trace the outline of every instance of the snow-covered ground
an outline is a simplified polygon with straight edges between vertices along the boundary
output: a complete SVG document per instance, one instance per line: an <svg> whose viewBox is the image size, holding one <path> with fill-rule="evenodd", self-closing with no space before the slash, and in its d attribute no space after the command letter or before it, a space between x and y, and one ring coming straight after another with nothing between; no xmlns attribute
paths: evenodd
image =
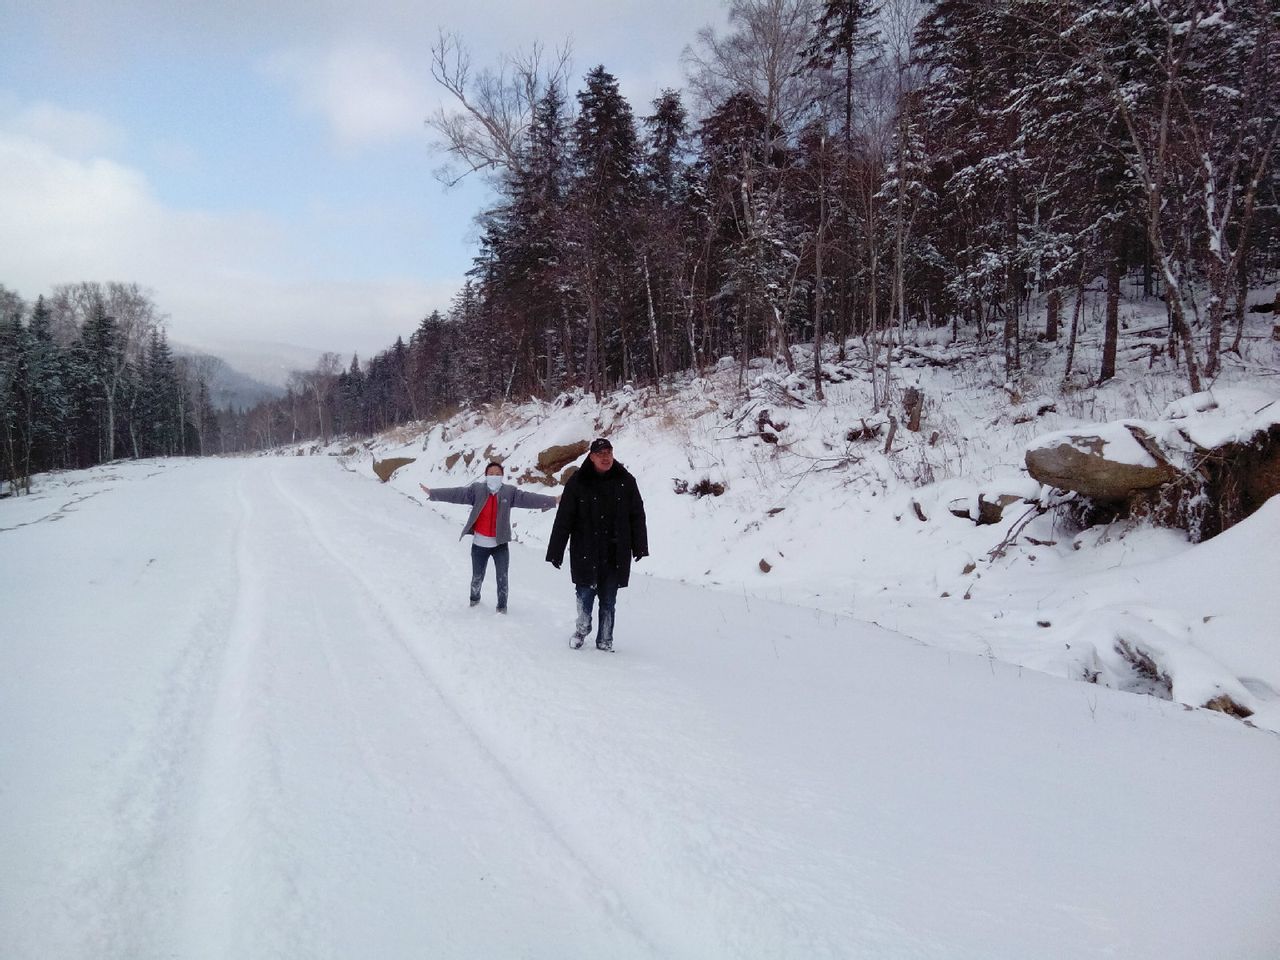
<svg viewBox="0 0 1280 960"><path fill-rule="evenodd" d="M42 478L34 496L0 501L0 950L4 958L502 957L1257 958L1280 956L1280 739L1215 712L1070 679L1050 649L1079 642L1088 617L1137 618L1170 634L1211 608L1223 624L1212 657L1252 683L1263 716L1279 682L1253 631L1275 629L1276 503L1218 539L1192 548L1168 530L1094 531L985 562L1003 531L946 515L944 502L1016 468L1022 443L1066 418L998 431L976 410L941 439L979 468L920 489L895 474L931 464L922 445L897 458L822 446L848 423L848 407L778 409L792 451L714 435L737 433L714 382L678 398L709 407L704 421L645 413L638 398L522 412L398 441L420 458L384 486L370 479L367 456L144 462ZM442 463L449 448L483 441L531 456L550 443L608 429L647 496L653 553L620 597L615 655L567 649L573 602L566 574L541 562L550 514L519 513L509 616L466 607L467 546L457 540L461 509L414 500L417 481L462 483L478 471ZM729 481L721 498L674 494L671 474ZM825 458L861 457L859 471Z"/></svg>
<svg viewBox="0 0 1280 960"><path fill-rule="evenodd" d="M857 341L842 364L829 350L824 400L814 398L809 348L796 348L796 372L756 360L746 372L728 360L703 376L679 381L665 390L624 390L599 400L582 394L462 412L442 423L405 428L366 444L334 443L328 451L372 481L375 458L413 457L389 482L399 493L419 499L418 486L464 485L478 477L488 456L504 459L510 478L533 475L540 451L606 434L646 497L652 553L643 570L741 598L764 599L873 622L929 645L982 656L1062 677L1133 691L1151 691L1197 708L1224 695L1251 712L1250 723L1280 733L1280 533L1280 503L1275 502L1218 539L1193 546L1182 532L1129 521L1079 530L1063 509L1044 512L1015 501L999 523L981 526L951 513L953 505L975 512L978 495L1038 498L1042 489L1024 470L1025 449L1045 434L1136 416L1158 436L1184 430L1205 444L1280 421L1280 346L1261 322L1210 389L1190 403L1182 373L1149 366L1150 331L1162 321L1150 305L1126 305L1125 321L1143 336L1124 337L1120 375L1106 385L1061 387L1062 357L1043 352L1017 389L1001 389L999 371L970 344L923 343L896 360L891 411L901 420L889 452L887 411L875 412ZM925 396L921 431L907 431L900 401L909 387ZM551 517L518 517L516 534L532 544L545 543ZM720 496L675 492L703 480L724 487ZM1132 663L1145 657L1168 683L1152 681ZM1087 369L1098 345L1086 337L1077 369Z"/></svg>

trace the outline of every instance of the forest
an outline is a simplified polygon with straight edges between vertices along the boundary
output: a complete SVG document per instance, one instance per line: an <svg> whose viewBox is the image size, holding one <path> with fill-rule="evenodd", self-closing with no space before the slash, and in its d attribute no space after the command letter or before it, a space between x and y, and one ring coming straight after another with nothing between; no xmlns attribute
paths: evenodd
<svg viewBox="0 0 1280 960"><path fill-rule="evenodd" d="M129 283L68 283L30 302L0 286L0 479L20 490L33 472L132 457L228 453L312 438L365 435L472 404L557 395L574 387L600 394L624 384L658 387L722 361L764 357L795 370L797 343L820 345L804 355L820 398L825 354L865 365L877 407L893 398L896 360L921 332L974 342L1012 384L1050 353L1065 358L1066 381L1115 377L1122 293L1164 301L1165 319L1152 360L1178 370L1192 392L1211 384L1244 335L1250 288L1280 270L1280 182L1274 161L1280 125L1280 18L1270 0L990 0L976 3L957 0L731 0L726 28L701 30L684 51L685 84L637 108L604 64L576 76L571 49L537 45L477 68L463 38L442 31L429 56L449 105L427 119L446 183L484 177L492 199L477 215L480 241L471 271L447 309L423 316L410 334L369 359L326 354L314 369L295 373L284 396L246 409L213 410L199 360L173 357L153 295ZM1098 369L1075 370L1075 347L1085 323L1099 323L1103 348ZM1102 317L1082 312L1085 291L1106 292Z"/></svg>

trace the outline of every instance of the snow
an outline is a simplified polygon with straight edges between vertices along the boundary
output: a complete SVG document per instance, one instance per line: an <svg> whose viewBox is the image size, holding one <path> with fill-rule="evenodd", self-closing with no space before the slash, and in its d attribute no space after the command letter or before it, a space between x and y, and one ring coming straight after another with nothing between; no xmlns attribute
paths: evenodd
<svg viewBox="0 0 1280 960"><path fill-rule="evenodd" d="M1133 426L1146 429L1147 425L1144 421L1125 420L1092 426L1085 432L1074 430L1057 431L1040 436L1028 446L1028 450L1049 449L1065 445L1084 453L1101 457L1112 462L1151 468L1159 464L1135 438L1128 427Z"/></svg>
<svg viewBox="0 0 1280 960"><path fill-rule="evenodd" d="M547 515L519 512L528 542L513 545L511 615L466 606L466 552L447 504L425 507L326 456L127 464L45 479L34 497L0 503L6 641L0 647L0 944L10 957L637 956L973 957L1123 957L1264 956L1280 936L1274 893L1280 886L1280 837L1273 810L1280 772L1275 737L1227 717L927 645L852 617L644 574L693 550L664 524L664 498L690 510L725 500L665 497L650 483L656 550L620 597L616 655L567 649L573 598L566 576L540 561ZM1279 509L1236 536L1271 543Z"/></svg>
<svg viewBox="0 0 1280 960"><path fill-rule="evenodd" d="M1280 940L1280 772L1279 499L1204 544L1135 521L1077 530L1023 470L1024 449L1038 437L1129 421L1178 451L1270 428L1280 407L1258 373L1280 360L1269 338L1253 337L1207 393L1187 398L1179 377L1141 363L1099 389L1063 388L1051 355L1042 374L1007 384L972 345L931 330L895 356L893 407L876 407L859 344L823 355L825 403L814 402L813 355L798 347L794 372L772 362L726 363L664 388L485 407L372 441L311 444L255 459L126 463L38 478L33 496L0 500L0 957L519 957L1274 958ZM641 485L652 548L619 598L616 654L568 650L574 603L567 575L541 561L553 514L513 511L511 614L467 608L468 546L457 541L460 507L424 502L417 485L460 485L479 476L485 455L504 457L509 478L535 470L539 451L604 434ZM1016 498L998 523L980 526L947 510L961 500L976 517L977 499ZM906 430L900 392L913 385L925 394L923 430ZM384 485L373 477L374 458L414 457ZM1222 695L1254 713L1246 722L1201 706ZM1126 308L1125 327L1145 331L1164 314ZM1076 355L1082 369L1097 360L1096 333L1085 332ZM675 492L705 480L724 486L721 496Z"/></svg>
<svg viewBox="0 0 1280 960"><path fill-rule="evenodd" d="M1136 429L1155 442L1167 459L1187 472L1196 470L1204 451L1232 444L1247 444L1280 424L1280 396L1257 388L1234 387L1206 391L1179 398L1166 405L1161 420L1127 419L1089 426L1085 429L1057 431L1041 435L1028 444L1028 450L1047 449L1063 445L1116 462L1148 467L1156 466L1156 460L1133 436Z"/></svg>

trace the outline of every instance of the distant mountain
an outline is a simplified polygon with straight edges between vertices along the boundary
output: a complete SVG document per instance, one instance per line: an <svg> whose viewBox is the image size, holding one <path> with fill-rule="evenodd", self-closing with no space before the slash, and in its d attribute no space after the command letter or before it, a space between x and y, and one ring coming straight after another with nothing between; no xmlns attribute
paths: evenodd
<svg viewBox="0 0 1280 960"><path fill-rule="evenodd" d="M292 371L313 369L322 355L322 351L285 343L237 340L233 341L205 341L187 348L189 353L211 355L221 358L236 371L260 383L275 387L282 393Z"/></svg>
<svg viewBox="0 0 1280 960"><path fill-rule="evenodd" d="M243 409L251 407L260 402L282 396L285 389L258 380L234 368L223 358L179 347L175 352L177 356L191 362L208 384L212 403L218 409L229 407Z"/></svg>
<svg viewBox="0 0 1280 960"><path fill-rule="evenodd" d="M249 341L214 341L195 345L174 343L175 355L186 357L197 363L210 386L211 397L216 407L246 408L264 400L283 396L290 374L296 371L313 369L322 355L322 351L290 344Z"/></svg>

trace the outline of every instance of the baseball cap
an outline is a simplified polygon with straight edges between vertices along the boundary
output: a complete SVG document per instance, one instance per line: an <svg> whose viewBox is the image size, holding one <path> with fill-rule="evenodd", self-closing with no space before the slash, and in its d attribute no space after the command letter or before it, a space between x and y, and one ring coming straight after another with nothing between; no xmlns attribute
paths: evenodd
<svg viewBox="0 0 1280 960"><path fill-rule="evenodd" d="M607 450L612 450L612 443L606 438L601 437L596 439L590 444L589 453L595 453Z"/></svg>

